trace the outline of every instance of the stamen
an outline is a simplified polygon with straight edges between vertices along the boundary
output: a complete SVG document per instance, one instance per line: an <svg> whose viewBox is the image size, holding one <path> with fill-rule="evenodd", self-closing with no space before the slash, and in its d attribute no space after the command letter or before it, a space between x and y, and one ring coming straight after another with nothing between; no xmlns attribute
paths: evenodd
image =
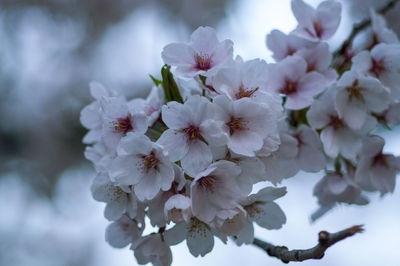
<svg viewBox="0 0 400 266"><path fill-rule="evenodd" d="M157 168L159 161L155 154L154 150L149 153L151 154L145 155L141 155L144 170L147 172L153 169L157 170Z"/></svg>
<svg viewBox="0 0 400 266"><path fill-rule="evenodd" d="M349 100L352 101L355 99L359 100L363 103L365 104L365 100L363 95L362 92L364 90L363 88L358 86L358 81L357 79L353 82L352 86L346 87L347 92L349 93Z"/></svg>
<svg viewBox="0 0 400 266"><path fill-rule="evenodd" d="M133 131L133 128L131 118L130 116L126 116L128 117L117 118L117 121L114 121L112 122L114 130L113 132L116 133L121 133L124 135L125 135L129 132Z"/></svg>
<svg viewBox="0 0 400 266"><path fill-rule="evenodd" d="M215 184L216 180L216 178L212 176L204 176L197 180L197 184L204 190L213 193L214 191L213 185Z"/></svg>
<svg viewBox="0 0 400 266"><path fill-rule="evenodd" d="M196 54L195 56L196 68L200 70L204 70L206 71L210 69L211 68L211 64L212 62L211 57L207 54Z"/></svg>
<svg viewBox="0 0 400 266"><path fill-rule="evenodd" d="M235 98L238 99L240 99L246 97L250 98L259 88L258 87L254 89L246 89L242 87L240 87L238 92L235 94Z"/></svg>
<svg viewBox="0 0 400 266"><path fill-rule="evenodd" d="M286 80L285 85L281 90L281 94L282 93L286 95L289 95L297 92L298 88L297 87L297 83L295 82L289 81L291 80Z"/></svg>
<svg viewBox="0 0 400 266"><path fill-rule="evenodd" d="M385 64L384 66L384 61L383 59L379 60L374 60L376 59L372 58L372 65L370 69L369 68L369 72L375 76L375 77L379 78L379 77L382 73L386 71Z"/></svg>
<svg viewBox="0 0 400 266"><path fill-rule="evenodd" d="M331 121L330 121L329 125L333 127L336 130L343 127L344 125L342 120L337 116L331 115L333 116L330 116Z"/></svg>
<svg viewBox="0 0 400 266"><path fill-rule="evenodd" d="M240 118L231 117L231 120L227 123L226 124L229 128L230 129L230 133L231 135L237 131L248 130L247 126L246 128L248 122L243 120L244 119Z"/></svg>
<svg viewBox="0 0 400 266"><path fill-rule="evenodd" d="M199 127L198 127L194 125L188 125L190 126L182 130L183 131L189 140L194 140L199 138L200 136L200 131Z"/></svg>

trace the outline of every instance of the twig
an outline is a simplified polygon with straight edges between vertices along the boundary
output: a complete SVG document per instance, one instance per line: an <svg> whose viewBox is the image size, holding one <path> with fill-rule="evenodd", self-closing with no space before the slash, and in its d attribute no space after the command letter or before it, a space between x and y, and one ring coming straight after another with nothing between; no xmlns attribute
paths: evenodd
<svg viewBox="0 0 400 266"><path fill-rule="evenodd" d="M334 53L334 57L345 54L349 46L358 33L365 29L366 28L371 24L371 19L367 19L355 25L352 30L349 36L344 42ZM377 13L384 15L385 14L394 7L397 2L399 2L399 0L392 0L385 6L377 11Z"/></svg>
<svg viewBox="0 0 400 266"><path fill-rule="evenodd" d="M288 263L291 261L302 261L312 259L321 259L324 255L326 250L331 246L340 241L357 233L361 233L364 230L362 225L357 225L335 233L330 233L326 231L321 231L318 235L319 239L318 240L319 243L314 247L309 249L299 250L301 249L289 250L284 246L276 246L267 242L265 242L255 237L253 244L258 247L265 251L270 256L275 257L279 259L284 263Z"/></svg>

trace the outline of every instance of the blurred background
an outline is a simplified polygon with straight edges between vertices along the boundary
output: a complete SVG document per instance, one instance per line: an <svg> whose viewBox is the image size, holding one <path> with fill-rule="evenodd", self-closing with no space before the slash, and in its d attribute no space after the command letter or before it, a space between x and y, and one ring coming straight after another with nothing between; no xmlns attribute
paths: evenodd
<svg viewBox="0 0 400 266"><path fill-rule="evenodd" d="M81 140L85 132L79 122L79 111L91 101L88 83L94 79L129 96L146 96L151 86L150 73L158 77L162 63L160 54L164 45L172 42L187 41L192 31L202 24L216 28L220 39L230 38L234 41L235 54L240 54L244 59L261 58L272 63L271 55L265 46L265 34L276 28L288 33L297 25L291 12L289 0L78 0L0 0L0 265L15 266L74 266L137 265L132 253L128 248L121 250L113 249L104 241L104 234L107 222L102 213L105 205L92 200L89 187L94 176L93 168L83 157L83 147ZM322 174L302 174L284 182L288 189L288 195L279 201L289 220L281 231L268 231L256 228L256 233L260 238L291 248L307 248L316 244L317 234L320 230L336 231L355 224L366 224L366 232L330 248L323 261L308 261L301 265L398 265L400 257L397 249L400 245L400 193L398 185L394 194L381 198L377 195L371 195L371 204L365 207L339 206L312 225L309 220L310 214L317 209L316 199L311 196L313 187ZM214 250L204 258L192 258L184 243L173 248L173 265L283 265L280 261L269 257L257 248L250 246L238 247L232 243L225 245L217 240ZM387 0L342 0L344 7L341 27L331 42L333 50L349 35L353 22L362 20L368 13L369 8L378 8L386 4ZM387 151L400 156L399 129L385 133ZM388 14L390 27L400 31L400 4ZM321 0L308 0L315 7Z"/></svg>

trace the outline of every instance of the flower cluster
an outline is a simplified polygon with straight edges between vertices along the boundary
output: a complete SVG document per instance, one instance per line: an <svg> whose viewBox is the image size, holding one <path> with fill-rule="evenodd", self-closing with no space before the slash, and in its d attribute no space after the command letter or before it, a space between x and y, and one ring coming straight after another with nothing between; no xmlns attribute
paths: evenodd
<svg viewBox="0 0 400 266"><path fill-rule="evenodd" d="M317 218L338 203L361 204L369 203L363 191L393 192L396 175L400 169L400 158L383 153L384 139L371 133L381 125L388 127L400 122L400 44L392 31L386 27L382 17L372 12L373 29L334 59L326 41L337 31L341 16L341 4L332 0L324 1L315 9L300 0L292 0L292 9L299 25L288 35L276 30L267 35L267 47L273 52L274 64L258 59L244 61L240 56L233 57L233 43L229 40L219 41L214 28L200 27L193 32L189 43L173 43L165 46L162 55L165 65L161 72L162 79L152 78L155 85L146 99L127 99L123 96L96 83L91 83L91 93L95 101L81 111L81 122L89 131L83 141L89 145L84 154L94 165L97 171L92 187L93 198L106 203L104 215L111 222L106 232L106 239L112 246L120 248L130 245L139 264L170 265L172 260L170 247L185 240L191 254L204 256L213 249L215 236L225 243L230 236L239 245L252 243L254 236L253 222L267 229L280 229L286 220L285 214L274 201L286 194L286 187L276 187L282 180L293 176L301 170L308 172L318 172L325 169L326 174L313 190L322 208L312 216ZM264 180L266 187L253 194L253 185ZM146 222L158 229L144 236Z"/></svg>

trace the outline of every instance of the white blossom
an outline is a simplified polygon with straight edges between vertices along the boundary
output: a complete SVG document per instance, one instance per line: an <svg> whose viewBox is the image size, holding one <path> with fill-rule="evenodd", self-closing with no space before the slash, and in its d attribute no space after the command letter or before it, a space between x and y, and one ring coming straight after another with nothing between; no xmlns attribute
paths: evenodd
<svg viewBox="0 0 400 266"><path fill-rule="evenodd" d="M339 25L341 18L341 4L334 0L330 0L321 2L316 9L313 8L302 0L292 0L292 9L293 13L297 20L299 24L297 28L293 32L296 36L312 41L327 40L335 33Z"/></svg>
<svg viewBox="0 0 400 266"><path fill-rule="evenodd" d="M384 141L381 137L375 136L371 136L364 139L363 143L363 147L360 154L360 158L357 165L357 169L355 175L355 181L364 189L370 191L378 190L383 194L394 191L396 175L400 170L400 157L396 157L388 154L384 154L382 150L384 145Z"/></svg>
<svg viewBox="0 0 400 266"><path fill-rule="evenodd" d="M193 176L207 167L212 162L212 155L208 144L212 145L221 146L225 144L227 137L220 129L218 125L212 120L208 119L208 115L210 102L204 97L196 95L190 97L183 105L176 102L170 102L162 108L162 119L169 129L162 134L157 143L163 146L168 153L169 157L172 162L181 161L182 168L190 175Z"/></svg>
<svg viewBox="0 0 400 266"><path fill-rule="evenodd" d="M200 27L192 33L190 42L188 44L182 43L173 43L165 46L162 53L162 57L165 63L177 67L176 72L177 76L192 77L200 74L206 76L210 76L217 68L232 61L233 53L233 42L229 40L225 40L221 42L218 41L215 30L209 27Z"/></svg>
<svg viewBox="0 0 400 266"><path fill-rule="evenodd" d="M274 92L286 95L285 108L292 110L298 110L309 106L313 101L314 97L322 92L327 87L327 81L323 75L314 71L307 73L307 62L301 57L297 55L293 55L279 62L271 71L269 78L269 89Z"/></svg>
<svg viewBox="0 0 400 266"><path fill-rule="evenodd" d="M174 179L174 172L173 167L169 160L164 154L162 148L158 145L150 141L146 136L134 133L129 133L126 137L121 140L119 147L118 155L113 162L109 170L110 177L117 183L122 185L133 186L134 193L135 193L139 200L151 199L155 197L160 190L164 191L169 190Z"/></svg>

